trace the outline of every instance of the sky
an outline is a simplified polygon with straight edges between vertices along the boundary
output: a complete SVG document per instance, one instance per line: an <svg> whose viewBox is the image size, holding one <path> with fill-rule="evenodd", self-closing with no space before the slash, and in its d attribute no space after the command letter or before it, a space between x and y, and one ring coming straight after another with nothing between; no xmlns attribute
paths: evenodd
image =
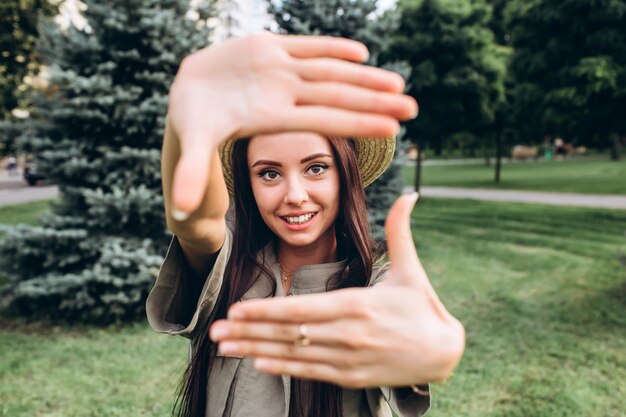
<svg viewBox="0 0 626 417"><path fill-rule="evenodd" d="M379 0L377 5L379 10L386 10L393 7L393 6L396 2L396 0Z"/></svg>

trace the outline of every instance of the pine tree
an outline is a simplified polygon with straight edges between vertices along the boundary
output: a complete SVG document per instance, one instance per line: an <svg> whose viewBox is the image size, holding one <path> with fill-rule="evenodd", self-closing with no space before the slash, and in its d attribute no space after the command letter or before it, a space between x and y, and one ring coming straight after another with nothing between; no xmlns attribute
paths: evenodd
<svg viewBox="0 0 626 417"><path fill-rule="evenodd" d="M357 40L367 45L370 55L367 65L380 66L399 72L407 78L410 71L407 65L401 61L382 64L379 58L388 45L389 34L393 32L399 21L399 15L392 10L381 16L375 13L377 9L377 0L282 0L284 1L270 3L270 11L274 16L283 33L293 34L338 36ZM404 185L401 173L401 163L396 157L390 168L376 181L365 189L368 206L372 235L375 240L380 241L384 239L384 222L387 214L396 197L401 193ZM401 135L396 139L399 144Z"/></svg>
<svg viewBox="0 0 626 417"><path fill-rule="evenodd" d="M25 149L37 155L38 167L59 185L61 196L51 215L41 219L41 225L35 228L23 225L4 229L6 237L0 244L0 262L10 282L2 289L2 307L19 314L75 321L108 322L135 318L143 314L144 303L157 272L168 240L163 211L159 162L169 86L183 57L193 50L206 45L208 34L204 20L208 11L206 6L189 12L189 0L115 0L107 1L83 0L87 7L84 14L88 26L82 29L72 27L64 31L51 22L42 27L42 56L47 67L49 86L44 94L35 98L33 110L20 141ZM194 12L201 20L187 18Z"/></svg>

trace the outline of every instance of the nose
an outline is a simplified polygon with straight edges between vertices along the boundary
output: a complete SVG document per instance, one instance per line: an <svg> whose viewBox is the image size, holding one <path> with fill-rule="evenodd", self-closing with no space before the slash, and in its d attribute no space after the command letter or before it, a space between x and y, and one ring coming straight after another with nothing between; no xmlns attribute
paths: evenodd
<svg viewBox="0 0 626 417"><path fill-rule="evenodd" d="M296 176L293 176L287 180L287 188L286 193L284 199L285 204L299 206L308 200L308 194L305 186L302 181L302 179Z"/></svg>

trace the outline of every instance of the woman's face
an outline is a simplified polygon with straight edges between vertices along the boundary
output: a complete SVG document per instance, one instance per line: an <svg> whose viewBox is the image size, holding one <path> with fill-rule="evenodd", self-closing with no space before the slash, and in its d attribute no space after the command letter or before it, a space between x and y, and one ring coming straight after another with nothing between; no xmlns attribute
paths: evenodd
<svg viewBox="0 0 626 417"><path fill-rule="evenodd" d="M261 216L267 225L282 242L290 246L305 247L331 241L334 237L334 223L338 213L340 184L338 172L331 147L327 139L314 133L282 133L269 135L259 135L250 140L247 153L247 159L253 193Z"/></svg>

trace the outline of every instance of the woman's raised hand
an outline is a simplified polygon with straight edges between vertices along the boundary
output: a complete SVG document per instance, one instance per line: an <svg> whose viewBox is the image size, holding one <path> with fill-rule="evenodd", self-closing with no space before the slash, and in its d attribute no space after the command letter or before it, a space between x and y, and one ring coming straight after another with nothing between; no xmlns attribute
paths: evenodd
<svg viewBox="0 0 626 417"><path fill-rule="evenodd" d="M210 159L221 142L231 138L247 137L256 134L286 131L311 131L333 136L392 136L399 128L398 120L406 120L417 116L417 104L413 98L403 95L404 81L398 74L358 64L368 58L365 45L348 39L313 36L290 36L262 33L228 41L193 53L184 59L170 91L169 99L168 124L179 139L180 157L174 173L172 195L173 206L181 212L190 213L198 207L204 195L209 175Z"/></svg>
<svg viewBox="0 0 626 417"><path fill-rule="evenodd" d="M211 327L210 335L213 340L220 342L219 349L226 355L255 356L255 366L260 370L275 374L287 374L300 378L321 380L349 387L398 386L438 381L447 378L461 358L465 343L464 327L446 309L437 296L419 260L413 243L410 226L410 214L417 198L417 194L400 196L390 211L386 223L389 256L391 263L390 274L384 282L373 287L341 290L321 294L247 301L230 307L228 320L220 320ZM296 342L303 338L301 324L305 324L309 346Z"/></svg>

